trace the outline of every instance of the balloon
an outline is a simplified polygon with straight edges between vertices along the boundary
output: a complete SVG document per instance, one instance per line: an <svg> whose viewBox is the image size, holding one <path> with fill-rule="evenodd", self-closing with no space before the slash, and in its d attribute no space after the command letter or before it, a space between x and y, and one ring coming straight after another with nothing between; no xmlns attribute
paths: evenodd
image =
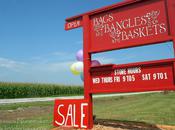
<svg viewBox="0 0 175 130"><path fill-rule="evenodd" d="M78 70L77 72L75 68L76 64L77 63L73 63L70 68L71 72L75 75L79 75L80 73Z"/></svg>
<svg viewBox="0 0 175 130"><path fill-rule="evenodd" d="M75 70L78 72L83 72L83 62L76 62L75 65Z"/></svg>
<svg viewBox="0 0 175 130"><path fill-rule="evenodd" d="M84 80L84 75L82 71L80 74L80 77L83 82Z"/></svg>
<svg viewBox="0 0 175 130"><path fill-rule="evenodd" d="M92 60L91 63L91 67L92 67L96 66L101 65L99 61L97 60Z"/></svg>
<svg viewBox="0 0 175 130"><path fill-rule="evenodd" d="M83 50L82 49L80 50L76 53L76 59L79 61L83 61Z"/></svg>

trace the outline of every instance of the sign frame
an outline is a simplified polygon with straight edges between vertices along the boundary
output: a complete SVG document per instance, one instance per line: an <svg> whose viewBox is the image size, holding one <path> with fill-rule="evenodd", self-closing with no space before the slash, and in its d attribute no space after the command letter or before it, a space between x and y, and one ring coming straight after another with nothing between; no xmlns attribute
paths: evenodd
<svg viewBox="0 0 175 130"><path fill-rule="evenodd" d="M68 18L66 19L65 30L70 30L75 28L82 27L83 29L83 45L84 61L83 59L84 65L84 99L89 101L88 110L88 127L89 129L93 127L93 113L92 98L92 94L97 93L103 93L112 92L111 90L102 92L103 91L93 91L92 88L93 87L91 83L90 84L91 78L91 72L96 69L102 69L103 67L107 67L112 66L113 68L113 65L100 66L95 67L91 67L91 55L95 53L103 52L107 51L123 49L124 48L128 48L147 45L156 44L161 43L159 42L173 41L173 45L174 51L175 53L175 21L174 17L175 7L175 1L173 0L125 0L125 1L115 4L98 9L82 14ZM130 44L117 47L107 48L92 48L92 44L91 25L91 19L92 15L93 17L100 14L110 12L108 11L124 8L129 9L131 6L141 4L147 3L160 2L160 1L164 3L165 9L165 13L166 15L168 35L163 37L162 36L155 38L152 39L139 41L139 44L132 43ZM173 72L174 83L175 85L175 59L163 59L165 60L157 61L150 61L142 63L135 63L127 64L119 66L119 67L139 65L140 64L147 64L151 65L161 63L169 64L171 63L173 70L172 74ZM167 88L163 90L175 90L175 89L171 89ZM127 92L135 92L131 90ZM143 90L146 91L153 91L151 90ZM155 91L158 89L154 90Z"/></svg>

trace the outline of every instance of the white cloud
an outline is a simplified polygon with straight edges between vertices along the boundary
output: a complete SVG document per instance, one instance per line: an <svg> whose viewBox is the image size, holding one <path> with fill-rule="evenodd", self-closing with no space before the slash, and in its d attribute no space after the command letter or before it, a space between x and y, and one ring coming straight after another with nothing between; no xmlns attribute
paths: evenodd
<svg viewBox="0 0 175 130"><path fill-rule="evenodd" d="M93 60L97 60L101 63L104 64L108 64L113 63L117 60L113 58L101 57L103 56L99 56L94 58L93 59Z"/></svg>
<svg viewBox="0 0 175 130"><path fill-rule="evenodd" d="M71 61L75 59L76 61L75 56L75 54L74 53L66 52L58 51L56 52L48 53L48 54L37 56L33 56L35 57L30 58L30 62L34 63L38 63L36 64L40 63L45 64L53 63L57 62L55 63L61 62L59 63Z"/></svg>
<svg viewBox="0 0 175 130"><path fill-rule="evenodd" d="M51 53L51 55L58 56L66 56L68 54L66 52L62 52L58 51L59 52L55 52Z"/></svg>
<svg viewBox="0 0 175 130"><path fill-rule="evenodd" d="M5 58L0 57L0 66L1 68L5 68L10 69L16 71L20 70L20 68L24 66L25 64L26 66L26 63L13 60Z"/></svg>
<svg viewBox="0 0 175 130"><path fill-rule="evenodd" d="M122 57L122 58L115 60L118 62L127 62L128 60L131 61L129 60L133 61L131 60L137 57L136 55L129 55L125 57Z"/></svg>
<svg viewBox="0 0 175 130"><path fill-rule="evenodd" d="M83 45L83 41L81 40L74 43L78 45Z"/></svg>
<svg viewBox="0 0 175 130"><path fill-rule="evenodd" d="M69 60L75 58L76 53L75 55L75 53L65 52L57 51L59 52L55 52L51 53L50 57L56 56L55 59L56 57L59 58L61 60Z"/></svg>
<svg viewBox="0 0 175 130"><path fill-rule="evenodd" d="M29 63L21 62L10 59L4 58L0 58L0 68L5 68L9 70L19 71L23 72L24 71L34 72L31 70L40 71L45 71L43 72L49 71L47 72L63 71L68 68L70 67L73 62L73 61L56 62L45 63L37 61L39 62L35 63Z"/></svg>
<svg viewBox="0 0 175 130"><path fill-rule="evenodd" d="M0 58L0 81L15 82L35 82L52 83L71 84L81 84L81 80L80 80L79 76L75 76L71 73L70 68L70 66L77 60L66 60L65 58L65 61L50 61L47 59L49 62L39 62L43 60L39 58L38 57L38 62L31 62L30 60L27 62L23 62L17 61L10 59L4 58Z"/></svg>
<svg viewBox="0 0 175 130"><path fill-rule="evenodd" d="M43 58L39 56L35 56L30 59L32 60L41 60Z"/></svg>
<svg viewBox="0 0 175 130"><path fill-rule="evenodd" d="M63 72L69 70L70 67L73 62L74 61L67 61L63 62L57 62L45 64L39 64L38 66L39 68L38 69L43 71L54 72Z"/></svg>
<svg viewBox="0 0 175 130"><path fill-rule="evenodd" d="M92 59L94 60L98 60L100 63L105 64L121 64L129 62L131 62L134 58L138 57L135 55L129 55L121 57L120 58L108 56L96 56Z"/></svg>

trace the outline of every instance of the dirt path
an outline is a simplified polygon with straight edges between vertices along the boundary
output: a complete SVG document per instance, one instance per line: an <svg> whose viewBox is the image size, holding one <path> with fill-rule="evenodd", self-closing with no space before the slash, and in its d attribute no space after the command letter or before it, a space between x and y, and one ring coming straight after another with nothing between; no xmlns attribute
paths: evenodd
<svg viewBox="0 0 175 130"><path fill-rule="evenodd" d="M99 119L98 118L95 122L94 128L91 130L175 130L175 126L160 125L156 125L150 124L143 122L126 121L109 120ZM81 130L83 129L79 129L67 128L60 127L58 128L51 129L54 130Z"/></svg>
<svg viewBox="0 0 175 130"><path fill-rule="evenodd" d="M136 123L136 122L131 125L129 122L130 125L129 126L126 122L121 124L123 125L121 126L120 127L121 123L118 124L117 122L113 124L113 125L117 125L115 126L110 126L98 125L94 125L94 128L91 130L175 130L175 126L159 125L157 125L153 126L155 125L150 126L152 125L149 126L145 125L147 126L141 125L141 126ZM61 127L52 129L53 130L82 130L84 129L80 129L66 128Z"/></svg>
<svg viewBox="0 0 175 130"><path fill-rule="evenodd" d="M30 102L34 102L49 101L54 101L56 99L82 99L85 97L83 96L66 96L64 97L51 97L35 98L26 98L10 99L0 99L0 104L6 104L19 103ZM117 94L113 94L97 95L93 95L93 98L110 97L115 96L121 96L134 95L138 94L151 93L156 93L154 92L142 92L140 93L129 93ZM156 91L159 92L161 91Z"/></svg>
<svg viewBox="0 0 175 130"><path fill-rule="evenodd" d="M44 106L46 107L33 107L23 108L19 108L15 110L0 110L0 121L10 121L22 119L28 119L32 117L36 117L38 116L45 115L47 113L51 113L53 110L53 108L49 106Z"/></svg>

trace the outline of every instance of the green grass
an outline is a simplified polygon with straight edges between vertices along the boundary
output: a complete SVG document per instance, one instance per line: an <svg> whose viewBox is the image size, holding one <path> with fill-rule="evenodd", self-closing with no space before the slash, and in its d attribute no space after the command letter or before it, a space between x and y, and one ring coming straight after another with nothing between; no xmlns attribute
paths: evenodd
<svg viewBox="0 0 175 130"><path fill-rule="evenodd" d="M52 119L53 119L51 114L46 114L48 115L33 118L29 119L22 120L12 121L1 123L0 124L0 130L48 130L53 128L52 123Z"/></svg>
<svg viewBox="0 0 175 130"><path fill-rule="evenodd" d="M152 124L175 125L175 93L173 92L172 92L166 95L165 95L161 93L157 93L147 94L137 95L127 96L98 98L93 100L94 106L94 116L95 114L97 119L105 119L121 121L127 122L128 121L143 122L151 124ZM19 130L27 128L34 129L43 129L41 130L53 128L52 124L53 116L53 111L51 111L38 116L34 115L35 116L25 119L20 119L16 121L8 121L10 122L0 120L0 129L4 130L14 128ZM2 111L9 110L14 110L20 107L20 108L35 107L49 107L53 109L54 102L38 102L36 103L21 103L17 104L7 105L0 106L0 110Z"/></svg>
<svg viewBox="0 0 175 130"><path fill-rule="evenodd" d="M54 84L48 84L30 83L16 83L0 82L0 99L11 98L22 98L39 97L44 97L57 96L78 95L82 95L84 90L82 86L69 86Z"/></svg>
<svg viewBox="0 0 175 130"><path fill-rule="evenodd" d="M32 116L34 117L29 117L25 119L7 120L1 120L0 118L0 130L26 130L26 128L30 130L48 130L52 128L53 128L52 122L53 120L53 110L41 115L40 114L36 115ZM42 102L24 103L19 103L3 105L0 106L0 112L11 110L17 110L19 108L23 108L40 107L38 108L51 107L49 108L53 109L54 103L54 101L50 101L46 102Z"/></svg>
<svg viewBox="0 0 175 130"><path fill-rule="evenodd" d="M97 98L94 102L94 112L97 116L97 118L104 119L111 119L125 121L136 121L145 122L153 124L158 124L175 125L175 93L170 93L167 95L162 94L158 93L151 93L153 94L133 95L134 96L121 97L105 98L98 100Z"/></svg>
<svg viewBox="0 0 175 130"><path fill-rule="evenodd" d="M36 107L41 106L39 107L49 106L53 106L54 105L54 101L47 101L45 102L36 102L22 103L7 104L0 105L0 110L15 110L19 108L25 108L32 107Z"/></svg>

